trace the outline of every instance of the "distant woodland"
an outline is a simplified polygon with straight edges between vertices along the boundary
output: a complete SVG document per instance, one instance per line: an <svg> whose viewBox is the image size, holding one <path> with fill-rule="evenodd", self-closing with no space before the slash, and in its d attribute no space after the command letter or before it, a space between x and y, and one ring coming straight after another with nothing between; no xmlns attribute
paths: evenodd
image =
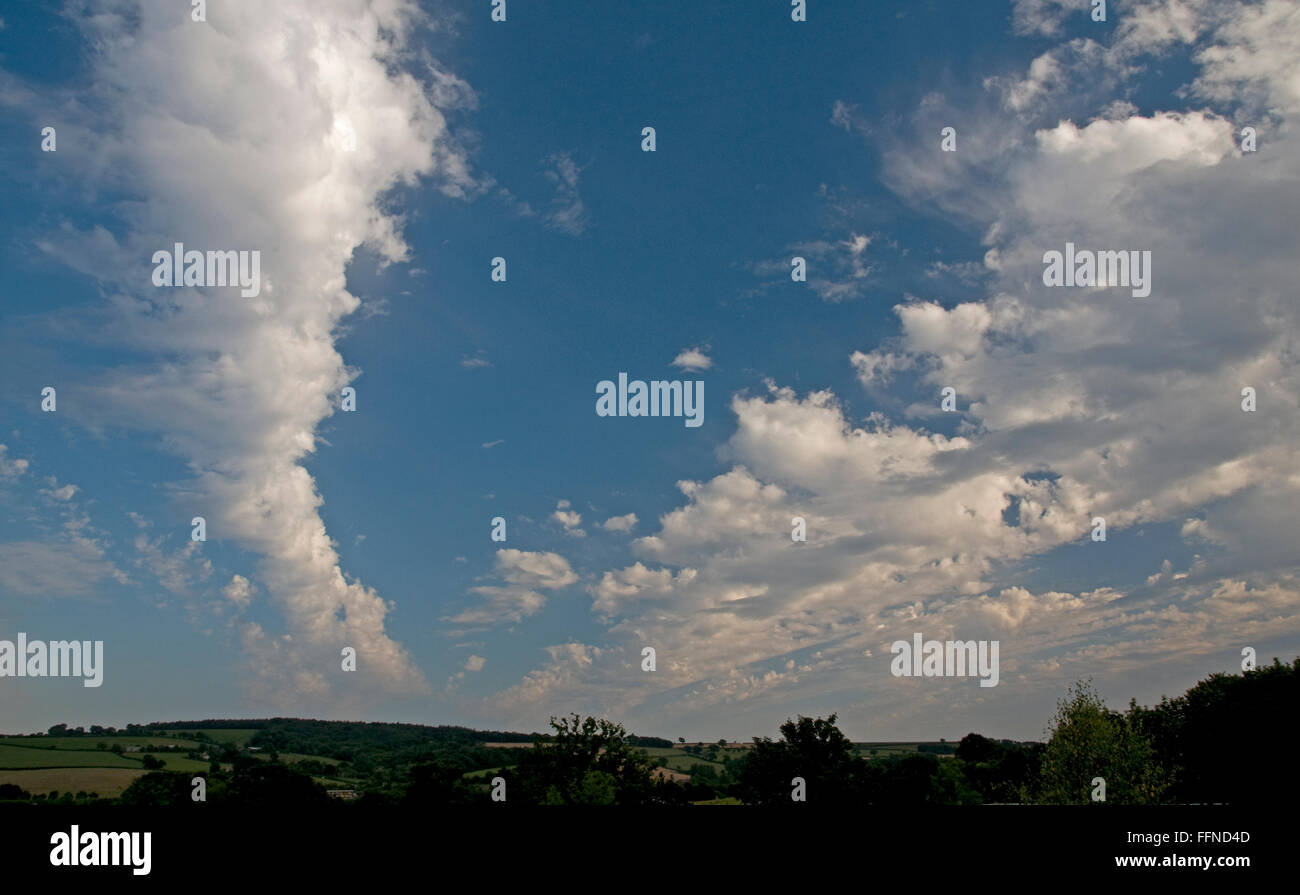
<svg viewBox="0 0 1300 895"><path fill-rule="evenodd" d="M576 804L657 805L707 804L901 806L1004 803L1037 804L1283 803L1300 795L1300 772L1274 754L1289 747L1300 690L1300 658L1233 675L1215 673L1182 694L1147 707L1131 701L1124 712L1109 708L1089 681L1080 681L1063 694L1040 742L1016 742L970 733L956 743L852 743L839 729L836 717L796 717L779 726L779 738L755 737L751 743L692 743L630 734L614 721L576 715L553 718L546 734L472 730L464 727L287 719L218 719L130 724L122 728L52 726L44 735L0 738L0 804L34 806L60 804L193 805L200 789L204 802L251 806L315 805L345 812L376 807L552 805ZM121 792L101 794L77 783L103 778L123 774ZM23 788L27 781L46 781L43 793ZM50 789L50 780L67 780L62 790Z"/></svg>

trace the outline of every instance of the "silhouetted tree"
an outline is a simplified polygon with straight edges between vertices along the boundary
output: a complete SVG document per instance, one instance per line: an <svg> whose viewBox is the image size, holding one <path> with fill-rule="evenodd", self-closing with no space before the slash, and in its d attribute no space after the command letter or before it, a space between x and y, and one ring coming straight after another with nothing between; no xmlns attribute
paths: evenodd
<svg viewBox="0 0 1300 895"><path fill-rule="evenodd" d="M827 719L818 719L800 716L797 721L787 720L780 728L783 739L775 742L768 738L756 738L738 773L738 791L742 800L749 804L792 805L792 780L796 777L804 778L808 801L820 804L842 804L853 801L863 762L855 757L852 744L836 726L836 714L831 714Z"/></svg>
<svg viewBox="0 0 1300 895"><path fill-rule="evenodd" d="M552 718L550 723L555 732L547 742L537 737L533 749L524 751L513 773L505 775L514 786L507 789L517 793L525 804L601 804L638 805L662 803L666 799L653 778L653 762L642 752L628 743L626 730L619 724L592 717L582 718L576 713L569 718Z"/></svg>

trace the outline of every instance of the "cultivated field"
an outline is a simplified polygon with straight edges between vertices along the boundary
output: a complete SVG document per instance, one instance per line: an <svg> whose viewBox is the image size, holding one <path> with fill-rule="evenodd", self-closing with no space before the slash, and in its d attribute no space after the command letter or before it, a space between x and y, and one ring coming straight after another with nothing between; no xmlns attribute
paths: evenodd
<svg viewBox="0 0 1300 895"><path fill-rule="evenodd" d="M20 770L0 770L0 784L12 783L33 794L44 794L54 791L61 793L93 792L102 798L118 797L128 787L133 780L145 773L142 769L106 768L84 768L59 768Z"/></svg>

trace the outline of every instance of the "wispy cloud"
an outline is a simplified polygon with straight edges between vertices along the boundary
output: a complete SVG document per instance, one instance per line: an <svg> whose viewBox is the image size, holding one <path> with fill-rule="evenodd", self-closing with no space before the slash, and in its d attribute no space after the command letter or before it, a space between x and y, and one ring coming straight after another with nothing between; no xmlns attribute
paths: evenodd
<svg viewBox="0 0 1300 895"><path fill-rule="evenodd" d="M544 217L548 227L574 235L581 235L587 227L588 215L585 205L579 193L579 181L581 170L567 153L556 153L546 159L545 177L554 184L555 194Z"/></svg>

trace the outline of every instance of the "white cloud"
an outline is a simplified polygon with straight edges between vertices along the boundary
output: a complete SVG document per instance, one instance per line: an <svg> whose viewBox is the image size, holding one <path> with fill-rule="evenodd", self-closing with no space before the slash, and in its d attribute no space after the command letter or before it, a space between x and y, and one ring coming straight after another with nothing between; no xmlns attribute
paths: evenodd
<svg viewBox="0 0 1300 895"><path fill-rule="evenodd" d="M512 584L540 587L547 589L557 589L575 583L578 579L565 558L553 552L531 552L514 549L499 549L496 556L496 572Z"/></svg>
<svg viewBox="0 0 1300 895"><path fill-rule="evenodd" d="M608 652L597 647L574 642L546 647L550 661L543 667L527 673L520 683L502 692L495 697L507 712L524 710L536 715L535 707L551 703L563 692L570 689L590 672L594 662Z"/></svg>
<svg viewBox="0 0 1300 895"><path fill-rule="evenodd" d="M1092 674L1119 699L1157 700L1166 681L1190 683L1244 643L1300 637L1300 571L1292 542L1299 518L1300 367L1293 342L1300 323L1294 292L1300 152L1292 118L1300 112L1300 7L1268 0L1254 5L1181 4L1163 31L1154 18L1126 29L1104 51L1109 79L1133 78L1141 52L1196 37L1198 72L1188 107L1145 115L1097 95L1094 116L1030 120L1056 86L1045 63L1038 66L1041 96L1000 112L981 106L924 111L949 117L970 153L938 176L905 141L883 155L887 181L906 199L930 203L983 236L991 261L985 295L953 306L920 297L898 305L899 334L852 354L861 381L878 389L912 372L916 402L936 404L939 387L952 385L969 409L957 435L938 435L877 413L857 423L829 389L798 393L771 383L766 395L733 397L736 431L722 452L732 468L705 481L678 483L686 502L661 517L658 531L632 544L644 562L605 572L591 588L594 614L610 623L606 644L560 647L506 694L521 713L530 698L621 707L629 723L663 718L668 693L673 721L711 727L723 716L738 734L771 727L772 714L839 710L846 726L885 737L928 727L939 712L952 729L996 729L1031 737L1069 681ZM1159 564L1126 587L1060 590L1006 580L1053 568L1058 552L1102 549L1087 538L1093 515L1107 518L1108 548L1130 551L1146 526L1169 526L1202 552L1186 563ZM982 691L949 681L924 686L888 676L889 643L918 630L933 638L1001 639L1002 685ZM1042 253L1070 241L1081 247L1152 250L1154 289L1144 300L1119 291L1043 288ZM1238 152L1230 112L1234 103L1271 109L1270 141L1253 156ZM1018 7L1026 31L1051 33L1077 5L1021 3ZM665 644L653 683L624 671L643 643ZM1260 411L1246 415L1238 405L1244 384L1260 390ZM857 244L813 245L826 258L838 245L846 279ZM1076 45L1054 51L1064 71L1092 49ZM791 542L791 518L807 518L807 543Z"/></svg>
<svg viewBox="0 0 1300 895"><path fill-rule="evenodd" d="M638 562L632 566L619 571L606 572L600 582L588 589L596 598L592 610L601 615L611 615L620 611L621 607L631 601L670 594L677 588L691 582L697 574L694 569L682 569L675 577L669 569L652 570Z"/></svg>
<svg viewBox="0 0 1300 895"><path fill-rule="evenodd" d="M470 655L467 659L464 667L466 671L473 672L478 672L486 665L486 658L476 655Z"/></svg>
<svg viewBox="0 0 1300 895"><path fill-rule="evenodd" d="M227 585L223 587L222 594L225 598L235 604L238 609L242 610L248 607L256 590L249 580L241 575L235 574Z"/></svg>
<svg viewBox="0 0 1300 895"><path fill-rule="evenodd" d="M64 501L68 501L80 490L79 487L73 484L66 484L60 487L54 487L57 483L52 480L50 489L43 490L43 493L57 500Z"/></svg>
<svg viewBox="0 0 1300 895"><path fill-rule="evenodd" d="M409 655L384 629L390 604L372 589L345 575L318 510L322 499L302 462L316 447L316 430L353 374L333 344L339 322L361 304L346 288L345 270L356 249L367 244L384 263L409 259L388 193L428 177L448 196L475 196L482 188L450 134L442 109L473 104L462 81L434 66L414 76L401 72L405 40L423 12L401 0L366 5L352 0L288 0L268 6L224 4L209 8L210 25L196 27L164 0L145 0L136 14L78 18L98 50L92 59L95 95L79 108L88 127L65 147L78 178L105 181L124 197L122 226L78 235L66 230L44 241L50 251L98 277L116 296L101 336L142 360L108 370L91 392L86 425L112 424L155 433L195 471L189 486L208 508L209 533L263 557L258 576L282 614L284 637L259 625L245 628L255 698L305 711L339 712L380 695L423 692L427 685ZM142 260L182 239L191 248L260 250L264 288L256 299L239 299L219 289L152 289ZM343 694L310 668L332 667L343 644L368 657ZM356 135L356 151L342 151L336 138L340 122Z"/></svg>
<svg viewBox="0 0 1300 895"><path fill-rule="evenodd" d="M712 365L712 361L705 353L707 345L705 349L694 347L682 350L672 361L672 365L691 371L708 370Z"/></svg>
<svg viewBox="0 0 1300 895"><path fill-rule="evenodd" d="M87 596L94 593L99 583L111 578L124 582L124 576L106 557L102 546L94 540L69 535L41 541L22 541L0 544L0 585L7 592L42 598Z"/></svg>
<svg viewBox="0 0 1300 895"><path fill-rule="evenodd" d="M851 231L846 238L834 241L822 239L798 244L791 247L793 255L804 257L807 263L807 285L824 301L834 303L858 298L866 294L866 289L873 266L866 261L867 250L873 242L872 237ZM761 267L761 272L779 272L788 278L790 273L790 258Z"/></svg>
<svg viewBox="0 0 1300 895"><path fill-rule="evenodd" d="M57 479L52 476L44 480L50 488L42 488L32 479L18 480L29 467L24 459L7 460L5 447L0 444L0 477L9 478L16 487L23 482L43 499L25 513L27 539L0 544L0 591L41 598L82 597L94 595L101 584L110 579L124 585L132 582L129 577L107 557L112 543L107 533L95 527L74 498L76 486L57 487Z"/></svg>
<svg viewBox="0 0 1300 895"><path fill-rule="evenodd" d="M29 461L22 458L15 458L11 460L7 458L8 450L6 445L0 443L0 478L15 478L25 473L29 466Z"/></svg>
<svg viewBox="0 0 1300 895"><path fill-rule="evenodd" d="M510 548L497 550L494 574L505 581L506 585L484 585L471 588L470 592L484 598L474 607L444 618L455 625L461 626L450 632L449 636L458 637L468 628L486 627L498 624L517 622L540 611L548 602L540 590L556 590L572 584L579 580L565 558L553 552L530 552Z"/></svg>
<svg viewBox="0 0 1300 895"><path fill-rule="evenodd" d="M1014 0L1013 16L1012 20L1016 31L1021 34L1034 34L1051 37L1058 36L1066 20L1072 17L1079 23L1087 23L1091 21L1090 16L1091 3L1087 0Z"/></svg>
<svg viewBox="0 0 1300 895"><path fill-rule="evenodd" d="M602 523L602 528L608 531L621 532L630 532L636 525L638 521L638 516L634 513L629 513L621 516L610 517Z"/></svg>
<svg viewBox="0 0 1300 895"><path fill-rule="evenodd" d="M138 555L135 561L136 568L143 568L152 574L167 591L180 597L192 597L196 587L210 576L213 570L211 561L201 554L202 542L186 539L182 547L169 551L165 549L166 537L162 536L152 539L142 533L136 536L134 544Z"/></svg>
<svg viewBox="0 0 1300 895"><path fill-rule="evenodd" d="M580 528L582 518L580 514L570 509L570 502L566 500L560 500L557 504L557 509L551 515L551 519L563 526L567 534L576 537L585 537L585 531Z"/></svg>

